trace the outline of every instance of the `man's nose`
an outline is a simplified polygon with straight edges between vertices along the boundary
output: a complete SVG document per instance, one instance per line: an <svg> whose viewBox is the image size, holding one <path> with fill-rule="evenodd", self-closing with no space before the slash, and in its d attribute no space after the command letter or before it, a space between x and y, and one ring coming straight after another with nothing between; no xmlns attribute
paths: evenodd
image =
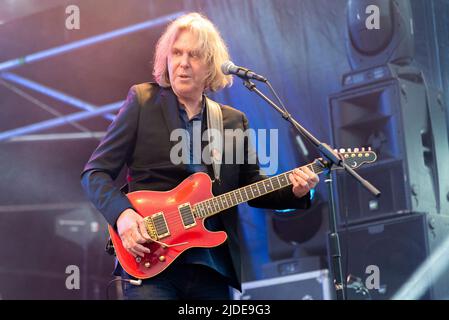
<svg viewBox="0 0 449 320"><path fill-rule="evenodd" d="M189 66L190 62L189 64L189 55L186 53L182 55L181 60L181 66L185 68Z"/></svg>

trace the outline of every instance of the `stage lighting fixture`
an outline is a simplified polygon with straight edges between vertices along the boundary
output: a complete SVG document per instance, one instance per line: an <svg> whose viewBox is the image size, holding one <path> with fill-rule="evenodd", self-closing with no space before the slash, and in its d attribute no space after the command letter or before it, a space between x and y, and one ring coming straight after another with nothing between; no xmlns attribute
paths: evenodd
<svg viewBox="0 0 449 320"><path fill-rule="evenodd" d="M348 59L351 66L352 70L364 70L384 65L388 63L393 63L401 65L409 64L413 60L414 52L414 46L413 23L411 6L409 0L349 0L347 4L347 25L346 44ZM369 22L376 21L377 18L378 24L370 24Z"/></svg>

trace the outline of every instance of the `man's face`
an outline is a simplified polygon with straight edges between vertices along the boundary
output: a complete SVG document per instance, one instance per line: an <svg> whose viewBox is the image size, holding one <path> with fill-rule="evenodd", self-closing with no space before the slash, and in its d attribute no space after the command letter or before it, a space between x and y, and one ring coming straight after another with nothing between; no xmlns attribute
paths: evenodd
<svg viewBox="0 0 449 320"><path fill-rule="evenodd" d="M205 88L205 82L207 74L207 65L201 52L196 51L196 39L192 34L187 31L182 31L178 36L172 47L171 51L168 56L168 67L170 82L173 90L178 97L182 100L196 100L200 98Z"/></svg>

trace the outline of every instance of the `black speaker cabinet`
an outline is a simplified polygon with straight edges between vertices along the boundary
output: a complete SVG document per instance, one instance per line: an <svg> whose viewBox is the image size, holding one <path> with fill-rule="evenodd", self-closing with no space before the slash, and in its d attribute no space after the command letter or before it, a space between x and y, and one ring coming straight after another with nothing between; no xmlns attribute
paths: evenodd
<svg viewBox="0 0 449 320"><path fill-rule="evenodd" d="M363 295L362 291L358 291L354 288L347 288L348 299L390 299L401 287L424 261L433 253L435 249L449 233L449 216L414 213L397 218L350 227L349 229L340 231L343 271L344 278L350 275L354 278L359 278L366 287L366 280L373 283L368 277L374 273L366 267L373 266L379 267L379 289L369 289L369 295ZM449 269L446 269L442 277L436 279L432 279L433 283L426 292L422 299L449 299Z"/></svg>
<svg viewBox="0 0 449 320"><path fill-rule="evenodd" d="M266 219L267 229L268 251L271 261L277 261L286 259L306 257L326 257L326 234L328 230L328 204L317 197L312 202L312 206L307 210L298 210L288 213L273 213L271 210L265 215ZM302 270L303 271L310 271L310 269Z"/></svg>
<svg viewBox="0 0 449 320"><path fill-rule="evenodd" d="M381 198L375 199L350 176L340 172L336 175L336 202L341 224L347 217L347 223L358 223L404 213L417 212L425 212L449 214L448 204L449 183L447 166L444 159L449 157L449 148L442 99L438 100L435 93L427 89L418 73L415 79L395 78L336 94L330 97L330 107L332 130L332 143L335 148L357 148L370 146L379 155L376 162L357 169L359 174L374 184L382 193Z"/></svg>

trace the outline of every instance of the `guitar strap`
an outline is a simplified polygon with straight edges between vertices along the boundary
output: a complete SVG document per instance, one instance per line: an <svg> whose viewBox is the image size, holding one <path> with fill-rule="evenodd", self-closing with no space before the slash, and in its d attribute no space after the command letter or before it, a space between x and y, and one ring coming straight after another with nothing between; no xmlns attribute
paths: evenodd
<svg viewBox="0 0 449 320"><path fill-rule="evenodd" d="M223 118L221 109L219 104L212 100L206 97L207 119L209 150L210 161L212 165L215 177L215 181L220 182L220 169L222 161L223 147L223 132L224 134L223 125Z"/></svg>

